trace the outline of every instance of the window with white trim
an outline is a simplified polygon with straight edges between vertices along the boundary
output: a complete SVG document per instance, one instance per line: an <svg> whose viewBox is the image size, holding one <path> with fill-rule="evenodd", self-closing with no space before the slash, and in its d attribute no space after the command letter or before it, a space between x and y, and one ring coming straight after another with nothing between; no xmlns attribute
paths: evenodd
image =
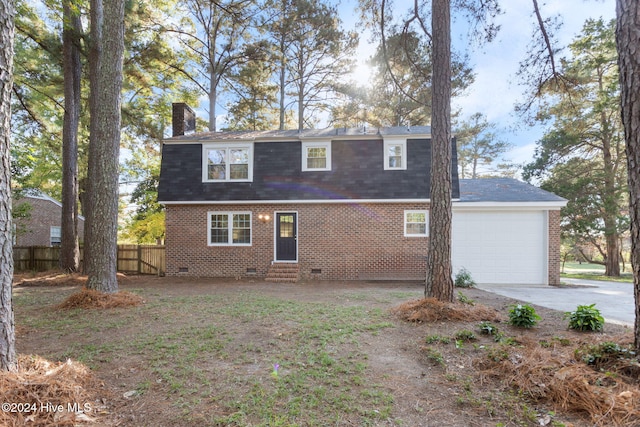
<svg viewBox="0 0 640 427"><path fill-rule="evenodd" d="M324 142L302 142L302 171L331 171L331 141L326 141Z"/></svg>
<svg viewBox="0 0 640 427"><path fill-rule="evenodd" d="M253 165L253 145L244 143L243 144L213 145L203 145L203 182L247 181L252 181Z"/></svg>
<svg viewBox="0 0 640 427"><path fill-rule="evenodd" d="M428 211L424 210L404 210L404 237L424 237L428 236Z"/></svg>
<svg viewBox="0 0 640 427"><path fill-rule="evenodd" d="M387 140L385 139L383 144L384 154L384 170L407 170L407 156L406 139L397 139Z"/></svg>
<svg viewBox="0 0 640 427"><path fill-rule="evenodd" d="M50 229L50 246L60 246L61 244L61 227L59 226L51 226Z"/></svg>
<svg viewBox="0 0 640 427"><path fill-rule="evenodd" d="M223 246L230 245L251 246L252 218L251 212L208 212L208 246Z"/></svg>

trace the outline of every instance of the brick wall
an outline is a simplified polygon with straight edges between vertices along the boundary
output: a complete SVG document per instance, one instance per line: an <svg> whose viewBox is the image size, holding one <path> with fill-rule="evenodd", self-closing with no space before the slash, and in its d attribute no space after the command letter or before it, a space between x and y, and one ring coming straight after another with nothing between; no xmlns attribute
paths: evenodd
<svg viewBox="0 0 640 427"><path fill-rule="evenodd" d="M560 230L560 210L550 210L548 213L548 228L549 236L548 241L549 245L548 250L548 284L556 286L560 284L560 267L561 263L560 254L561 237Z"/></svg>
<svg viewBox="0 0 640 427"><path fill-rule="evenodd" d="M426 272L427 238L404 238L404 210L427 209L427 204L307 204L298 206L271 204L255 206L229 205L167 205L166 220L167 275L183 275L213 277L228 277L265 276L268 268L274 258L274 230L275 212L298 212L298 262L302 277L326 280L404 279L424 280ZM207 215L209 211L229 212L252 211L252 246L207 246ZM548 256L549 260L548 273L549 285L560 284L560 211L551 209L548 213ZM271 218L267 223L258 219L259 214L268 214Z"/></svg>
<svg viewBox="0 0 640 427"><path fill-rule="evenodd" d="M30 218L26 219L15 219L16 231L16 246L50 246L50 226L60 226L61 220L61 206L50 200L32 197L25 197L13 201L15 206L27 203L31 205ZM78 224L79 239L82 243L84 234L84 221L79 219Z"/></svg>
<svg viewBox="0 0 640 427"><path fill-rule="evenodd" d="M302 278L341 280L376 279L424 279L426 271L427 238L404 237L404 209L428 209L426 204L355 204L307 204L294 206L279 204L253 206L231 205L167 205L166 220L167 275L181 275L217 277L242 277L250 275L248 269L255 270L255 276L264 276L274 257L274 228L275 212L298 212L298 262ZM211 211L227 212L252 211L252 246L207 246L207 214ZM267 222L263 222L257 217L261 214L267 214L272 218Z"/></svg>

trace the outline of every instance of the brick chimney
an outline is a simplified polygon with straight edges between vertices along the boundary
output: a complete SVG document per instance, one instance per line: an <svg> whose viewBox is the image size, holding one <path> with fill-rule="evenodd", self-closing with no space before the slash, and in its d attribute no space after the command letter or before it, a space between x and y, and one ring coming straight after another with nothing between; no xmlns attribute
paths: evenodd
<svg viewBox="0 0 640 427"><path fill-rule="evenodd" d="M196 116L194 111L185 103L172 103L172 137L181 136L195 131L196 125Z"/></svg>

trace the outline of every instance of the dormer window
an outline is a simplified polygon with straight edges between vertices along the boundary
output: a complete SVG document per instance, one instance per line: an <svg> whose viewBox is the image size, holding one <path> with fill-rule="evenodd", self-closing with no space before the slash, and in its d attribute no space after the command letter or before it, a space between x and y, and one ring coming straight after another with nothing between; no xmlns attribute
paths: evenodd
<svg viewBox="0 0 640 427"><path fill-rule="evenodd" d="M252 144L245 144L209 145L203 145L203 182L247 181L252 181L252 166L253 148Z"/></svg>
<svg viewBox="0 0 640 427"><path fill-rule="evenodd" d="M302 142L302 171L331 171L331 141L326 141L324 142Z"/></svg>
<svg viewBox="0 0 640 427"><path fill-rule="evenodd" d="M407 170L407 156L406 139L385 139L383 144L384 156L384 170Z"/></svg>

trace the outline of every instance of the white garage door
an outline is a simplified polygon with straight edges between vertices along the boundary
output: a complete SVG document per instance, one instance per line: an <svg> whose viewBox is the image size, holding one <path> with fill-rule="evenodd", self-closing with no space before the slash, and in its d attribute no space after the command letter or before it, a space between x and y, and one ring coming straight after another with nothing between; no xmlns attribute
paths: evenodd
<svg viewBox="0 0 640 427"><path fill-rule="evenodd" d="M478 283L511 284L547 284L547 232L546 213L542 211L514 211L506 212L484 211L454 211L452 227L452 257L454 274L463 267L470 271L474 280Z"/></svg>

